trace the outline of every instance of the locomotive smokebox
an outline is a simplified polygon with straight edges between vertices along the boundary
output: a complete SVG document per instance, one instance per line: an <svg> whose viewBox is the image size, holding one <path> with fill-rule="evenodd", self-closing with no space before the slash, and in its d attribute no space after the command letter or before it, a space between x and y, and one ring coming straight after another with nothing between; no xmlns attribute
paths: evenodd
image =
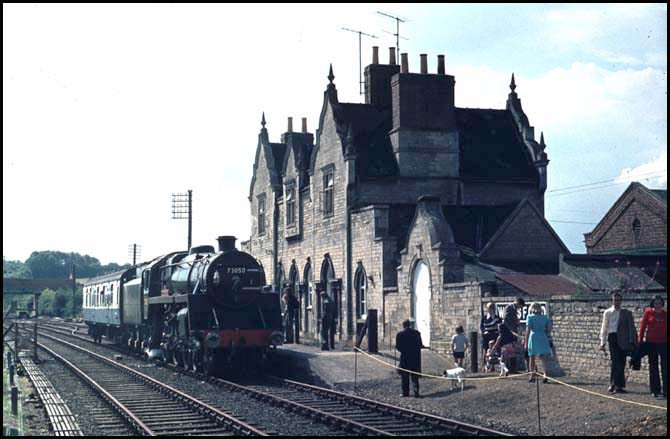
<svg viewBox="0 0 670 439"><path fill-rule="evenodd" d="M220 236L217 238L219 249L219 251L223 252L227 252L236 250L235 245L236 237L232 236Z"/></svg>

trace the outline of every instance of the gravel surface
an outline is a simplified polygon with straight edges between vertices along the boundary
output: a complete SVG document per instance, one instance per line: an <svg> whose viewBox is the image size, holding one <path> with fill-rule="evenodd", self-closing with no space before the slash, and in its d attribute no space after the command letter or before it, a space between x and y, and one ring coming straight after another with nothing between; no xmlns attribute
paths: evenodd
<svg viewBox="0 0 670 439"><path fill-rule="evenodd" d="M529 383L526 375L503 380L479 381L467 381L463 393L459 390L452 390L450 381L438 379L421 379L420 384L421 398L400 398L400 377L358 383L356 393L361 396L434 414L441 416L498 430L517 435L538 435L537 404L537 391L535 383ZM551 382L546 384L540 383L541 427L543 435L610 435L633 434L640 435L667 434L667 411L647 408L598 397ZM632 383L627 386L628 394L615 396L625 400L666 407L668 401L654 399L649 395L647 386ZM561 381L598 393L610 395L606 391L607 383L597 383L577 378L563 377ZM353 392L353 384L336 386L340 390ZM484 374L472 374L467 377L493 376Z"/></svg>

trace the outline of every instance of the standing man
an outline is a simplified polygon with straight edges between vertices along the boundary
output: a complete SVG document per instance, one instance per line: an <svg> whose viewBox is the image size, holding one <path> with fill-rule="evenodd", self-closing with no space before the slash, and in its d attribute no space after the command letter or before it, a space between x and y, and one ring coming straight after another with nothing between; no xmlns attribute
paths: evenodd
<svg viewBox="0 0 670 439"><path fill-rule="evenodd" d="M294 321L298 306L297 300L293 294L291 287L289 286L284 288L282 297L284 310L284 320L283 320L285 335L285 343L294 343Z"/></svg>
<svg viewBox="0 0 670 439"><path fill-rule="evenodd" d="M519 323L518 310L522 309L525 304L523 297L517 297L514 303L508 305L505 309L503 319L503 323L510 331L514 337L515 343L519 335ZM510 373L517 373L517 360L516 355L508 359L510 364L507 364Z"/></svg>
<svg viewBox="0 0 670 439"><path fill-rule="evenodd" d="M322 342L321 350L327 350L334 349L335 341L336 316L336 311L335 304L325 290L322 290L320 294L321 296L321 344Z"/></svg>
<svg viewBox="0 0 670 439"><path fill-rule="evenodd" d="M626 355L634 350L637 344L637 334L635 328L632 312L621 308L622 300L622 295L617 292L611 294L612 302L612 306L604 311L602 324L600 334L600 350L605 351L605 343L607 342L609 346L611 360L610 383L608 391L612 393L626 393L625 389L625 378L624 374Z"/></svg>
<svg viewBox="0 0 670 439"><path fill-rule="evenodd" d="M420 332L411 328L409 319L403 322L403 330L396 335L396 348L401 354L399 367L406 370L400 370L402 386L402 397L409 397L409 391L410 371L415 372L410 374L415 397L419 398L419 375L417 373L421 372L421 348L423 347Z"/></svg>

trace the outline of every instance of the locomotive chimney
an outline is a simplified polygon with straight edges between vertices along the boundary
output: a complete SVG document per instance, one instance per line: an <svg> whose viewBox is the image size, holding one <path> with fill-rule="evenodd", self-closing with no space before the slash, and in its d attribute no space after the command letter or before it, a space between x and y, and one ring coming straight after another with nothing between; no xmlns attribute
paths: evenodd
<svg viewBox="0 0 670 439"><path fill-rule="evenodd" d="M232 251L236 250L235 244L236 238L237 237L231 236L220 236L217 238L219 249L219 251L224 252Z"/></svg>

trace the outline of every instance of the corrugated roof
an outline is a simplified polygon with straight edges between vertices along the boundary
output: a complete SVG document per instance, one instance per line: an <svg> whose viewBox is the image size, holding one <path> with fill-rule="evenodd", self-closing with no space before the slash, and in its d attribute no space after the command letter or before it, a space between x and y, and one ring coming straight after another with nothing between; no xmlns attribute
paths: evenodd
<svg viewBox="0 0 670 439"><path fill-rule="evenodd" d="M559 275L529 274L497 274L496 278L515 287L531 296L571 295L578 293L582 289L579 284Z"/></svg>

